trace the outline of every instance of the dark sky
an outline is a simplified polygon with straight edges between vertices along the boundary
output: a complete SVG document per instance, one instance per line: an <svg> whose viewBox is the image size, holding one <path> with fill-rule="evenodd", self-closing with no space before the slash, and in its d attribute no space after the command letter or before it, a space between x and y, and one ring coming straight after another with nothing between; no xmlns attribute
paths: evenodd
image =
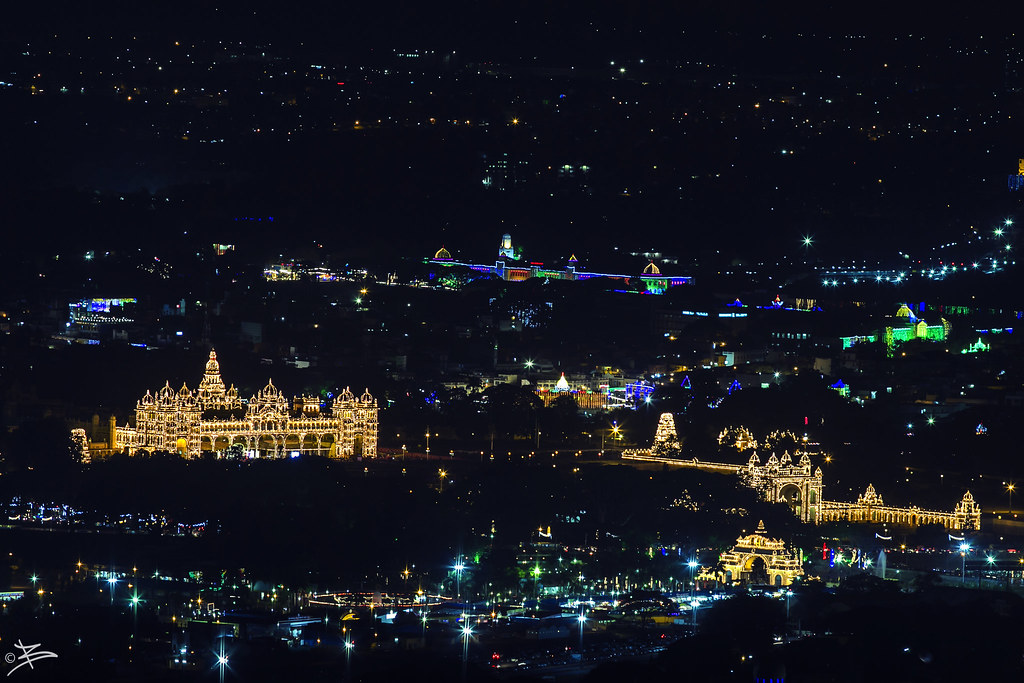
<svg viewBox="0 0 1024 683"><path fill-rule="evenodd" d="M409 42L511 53L564 54L644 49L670 53L683 41L716 41L722 33L826 32L957 34L986 28L1006 33L1005 18L993 13L976 12L964 3L951 11L940 11L938 5L905 9L884 3L614 2L367 2L323 1L271 2L264 0L243 3L106 0L97 3L62 1L8 4L0 35L9 39L64 32L68 34L125 32L150 36L303 42L319 47L390 47Z"/></svg>

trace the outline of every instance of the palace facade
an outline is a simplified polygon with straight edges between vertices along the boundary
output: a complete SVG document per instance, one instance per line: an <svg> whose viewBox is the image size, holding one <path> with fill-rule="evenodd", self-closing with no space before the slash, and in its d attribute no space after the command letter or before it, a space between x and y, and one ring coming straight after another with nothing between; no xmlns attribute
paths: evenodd
<svg viewBox="0 0 1024 683"><path fill-rule="evenodd" d="M251 457L284 457L301 453L332 457L375 456L377 449L378 403L367 391L357 398L347 389L335 400L330 414L322 413L317 397L299 396L289 402L272 381L246 402L240 398L234 386L225 387L215 351L211 351L204 375L197 389L191 391L185 384L177 392L168 384L154 392L148 392L136 404L134 426L116 427L108 449L114 452L169 451L191 459L206 453L240 452Z"/></svg>

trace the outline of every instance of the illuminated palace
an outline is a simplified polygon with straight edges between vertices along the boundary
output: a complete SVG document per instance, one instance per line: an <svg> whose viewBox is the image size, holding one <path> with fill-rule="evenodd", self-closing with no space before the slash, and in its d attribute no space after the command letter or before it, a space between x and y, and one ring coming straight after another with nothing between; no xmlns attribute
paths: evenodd
<svg viewBox="0 0 1024 683"><path fill-rule="evenodd" d="M215 351L211 351L202 380L195 391L184 385L176 392L168 383L156 392L148 392L136 405L135 426L116 427L109 451L133 454L141 450L164 450L194 459L204 453L223 453L230 450L241 451L251 457L282 457L299 453L316 454L332 457L376 456L378 413L377 401L367 391L357 399L347 388L334 403L331 414L322 414L317 397L299 396L290 403L272 381L245 403L241 400L235 387L225 388Z"/></svg>
<svg viewBox="0 0 1024 683"><path fill-rule="evenodd" d="M885 505L871 484L856 502L827 501L822 498L823 484L821 467L812 468L808 452L795 451L799 458L796 462L787 451L780 458L773 453L763 465L755 451L744 465L678 459L679 448L667 449L664 442L675 437L675 433L667 434L660 429L652 449L626 451L622 455L623 459L656 462L722 473L737 474L743 484L757 491L763 500L786 504L801 521L815 523L839 521L884 523L908 525L940 524L952 530L981 530L981 509L968 490L951 512L926 510L914 506L900 507Z"/></svg>

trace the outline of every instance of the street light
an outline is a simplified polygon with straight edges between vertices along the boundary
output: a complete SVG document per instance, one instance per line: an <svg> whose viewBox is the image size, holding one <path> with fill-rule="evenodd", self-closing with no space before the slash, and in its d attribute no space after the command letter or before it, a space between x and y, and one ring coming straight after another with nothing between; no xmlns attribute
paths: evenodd
<svg viewBox="0 0 1024 683"><path fill-rule="evenodd" d="M219 682L223 683L225 675L225 668L227 667L229 660L225 652L224 639L223 633L221 633L219 647L219 653L217 657L217 664L219 671Z"/></svg>
<svg viewBox="0 0 1024 683"><path fill-rule="evenodd" d="M694 594L695 583L694 576L695 570L701 565L697 560L693 559L687 562L687 565L690 570L691 598L693 600Z"/></svg>
<svg viewBox="0 0 1024 683"><path fill-rule="evenodd" d="M962 584L965 584L965 574L966 556L970 549L970 543L962 543L959 547L961 552L962 558Z"/></svg>
<svg viewBox="0 0 1024 683"><path fill-rule="evenodd" d="M584 614L582 604L581 606L581 612L577 619L579 626L579 643L580 659L582 662L583 654L583 643L582 645L584 628L587 618Z"/></svg>
<svg viewBox="0 0 1024 683"><path fill-rule="evenodd" d="M473 633L472 628L467 624L465 624L462 629L463 643L462 672L462 681L466 681L467 671L468 647L469 640Z"/></svg>
<svg viewBox="0 0 1024 683"><path fill-rule="evenodd" d="M426 455L429 455L430 451L430 447L429 443L430 435L429 426L426 432Z"/></svg>
<svg viewBox="0 0 1024 683"><path fill-rule="evenodd" d="M354 644L349 637L345 642L346 666L346 681L351 680L350 662L351 660L351 652L354 646Z"/></svg>
<svg viewBox="0 0 1024 683"><path fill-rule="evenodd" d="M691 594L690 598L692 617L692 633L695 633L696 627L696 616L697 602L695 599L695 581L694 576L696 569L701 565L696 559L692 559L687 562L687 565L690 570L690 582Z"/></svg>
<svg viewBox="0 0 1024 683"><path fill-rule="evenodd" d="M1013 514L1012 509L1012 494L1015 489L1015 484L1011 483L1007 485L1007 490L1009 497L1009 513L1012 517Z"/></svg>
<svg viewBox="0 0 1024 683"><path fill-rule="evenodd" d="M438 469L438 474L440 482L440 490L443 494L443 484L444 480L447 475L446 471L442 469Z"/></svg>
<svg viewBox="0 0 1024 683"><path fill-rule="evenodd" d="M464 564L460 556L453 567L456 574L457 584L457 600L461 595L461 575L466 566Z"/></svg>

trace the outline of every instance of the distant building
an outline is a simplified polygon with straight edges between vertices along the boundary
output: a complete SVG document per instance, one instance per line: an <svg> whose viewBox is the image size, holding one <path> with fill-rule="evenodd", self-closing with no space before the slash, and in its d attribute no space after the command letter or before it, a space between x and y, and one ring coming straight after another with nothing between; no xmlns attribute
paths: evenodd
<svg viewBox="0 0 1024 683"><path fill-rule="evenodd" d="M66 328L75 333L98 334L120 329L135 322L135 310L138 300L134 298L90 298L69 303L69 320Z"/></svg>
<svg viewBox="0 0 1024 683"><path fill-rule="evenodd" d="M569 396L574 400L580 409L585 411L606 410L623 407L634 408L654 391L653 385L647 385L641 379L633 380L607 374L567 377L562 372L557 380L547 379L533 379L532 389L541 398L545 406L550 406L561 396Z"/></svg>
<svg viewBox="0 0 1024 683"><path fill-rule="evenodd" d="M944 341L949 337L950 323L945 319L940 317L940 323L930 325L924 320L918 317L908 305L904 302L896 312L893 324L887 326L882 330L866 334L840 337L843 351L859 343L871 343L883 338L886 348L887 356L894 356L896 344L916 339L935 341Z"/></svg>
<svg viewBox="0 0 1024 683"><path fill-rule="evenodd" d="M490 274L508 281L524 281L533 277L562 280L580 281L595 278L607 278L621 283L624 291L636 291L649 294L662 294L670 288L693 283L692 276L671 276L663 274L653 261L646 266L642 273L633 275L591 272L578 269L579 263L574 254L570 256L563 268L546 268L542 262L523 261L520 249L514 246L510 234L504 234L499 244L498 259L494 265L465 263L454 260L450 252L443 247L436 252L433 258L426 260L428 264L446 267L462 267L481 274Z"/></svg>

